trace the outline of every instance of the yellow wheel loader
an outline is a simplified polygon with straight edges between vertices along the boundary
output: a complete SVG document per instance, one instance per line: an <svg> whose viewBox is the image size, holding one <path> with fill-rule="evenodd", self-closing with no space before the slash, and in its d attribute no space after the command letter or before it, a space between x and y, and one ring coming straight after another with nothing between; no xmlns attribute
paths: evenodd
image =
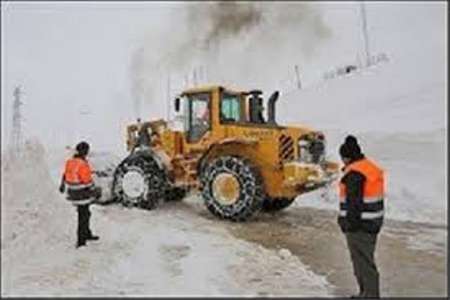
<svg viewBox="0 0 450 300"><path fill-rule="evenodd" d="M131 152L119 165L114 173L112 193L116 200L127 206L137 206L148 209L156 208L162 201L182 199L187 191L199 191L208 210L218 217L238 221L244 221L257 214L259 210L276 211L288 207L296 197L304 193L315 190L329 184L336 178L338 171L338 163L325 160L326 140L322 132L303 127L288 127L278 124L275 119L275 106L279 93L275 92L268 98L266 106L260 90L243 91L230 89L220 86L205 86L186 90L175 99L175 110L182 124L178 130L163 120L139 122L127 126L127 149ZM264 116L265 106L268 112Z"/></svg>

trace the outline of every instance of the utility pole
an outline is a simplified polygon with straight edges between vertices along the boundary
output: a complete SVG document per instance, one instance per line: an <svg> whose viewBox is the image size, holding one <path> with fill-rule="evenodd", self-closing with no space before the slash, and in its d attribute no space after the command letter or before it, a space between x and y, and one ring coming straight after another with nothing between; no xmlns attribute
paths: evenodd
<svg viewBox="0 0 450 300"><path fill-rule="evenodd" d="M206 69L205 65L201 65L199 68L199 70L201 81L202 84L206 84L207 81L206 76Z"/></svg>
<svg viewBox="0 0 450 300"><path fill-rule="evenodd" d="M22 138L22 117L20 108L23 104L21 97L23 93L20 86L17 86L14 90L13 94L15 98L13 104L13 118L12 123L13 121L12 136L12 147L14 155L20 156L22 148L23 143Z"/></svg>
<svg viewBox="0 0 450 300"><path fill-rule="evenodd" d="M200 84L203 84L203 68L201 64L198 68L198 80Z"/></svg>
<svg viewBox="0 0 450 300"><path fill-rule="evenodd" d="M366 65L369 66L370 64L370 59L369 40L367 26L367 19L366 15L365 2L361 0L360 5L361 11L362 27L364 43L366 60Z"/></svg>
<svg viewBox="0 0 450 300"><path fill-rule="evenodd" d="M298 90L299 89L301 89L301 84L299 72L299 69L298 65L295 65L296 81Z"/></svg>
<svg viewBox="0 0 450 300"><path fill-rule="evenodd" d="M170 116L170 112L171 94L170 78L170 74L169 73L167 80L167 102L166 109L167 107L166 114L166 120L169 121Z"/></svg>
<svg viewBox="0 0 450 300"><path fill-rule="evenodd" d="M197 86L197 71L195 67L194 66L193 73L193 78L194 86Z"/></svg>
<svg viewBox="0 0 450 300"><path fill-rule="evenodd" d="M184 82L185 88L188 88L189 86L189 75L188 74L184 76Z"/></svg>

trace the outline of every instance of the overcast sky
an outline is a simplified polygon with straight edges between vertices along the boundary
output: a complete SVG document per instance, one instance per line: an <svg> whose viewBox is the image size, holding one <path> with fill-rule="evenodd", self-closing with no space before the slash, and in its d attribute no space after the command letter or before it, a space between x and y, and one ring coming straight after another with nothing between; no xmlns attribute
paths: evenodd
<svg viewBox="0 0 450 300"><path fill-rule="evenodd" d="M34 136L50 146L73 145L81 138L86 139L95 147L103 149L124 149L124 126L135 119L130 78L130 66L133 53L144 45L149 45L148 36L158 36L149 44L163 45L169 37L168 32L180 30L178 20L171 17L170 11L183 9L182 4L175 2L133 2L98 2L67 3L47 2L1 2L2 27L1 56L2 76L2 143L8 142L11 129L13 90L16 85L22 85L24 92L23 101L24 131L27 137ZM447 22L445 2L422 3L395 2L367 2L367 10L372 52L385 52L405 64L417 64L418 68L430 67L430 71L418 72L418 79L421 75L424 81L435 80L446 84ZM319 4L325 22L332 30L332 36L305 65L304 72L318 76L304 76L312 82L328 69L341 64L352 62L362 50L358 3L350 2L323 3ZM166 104L165 85L158 92L163 100L157 105L144 105L141 110L144 118L165 115ZM165 31L164 36L151 34ZM267 62L262 62L262 67L268 69ZM288 71L282 76L290 76Z"/></svg>

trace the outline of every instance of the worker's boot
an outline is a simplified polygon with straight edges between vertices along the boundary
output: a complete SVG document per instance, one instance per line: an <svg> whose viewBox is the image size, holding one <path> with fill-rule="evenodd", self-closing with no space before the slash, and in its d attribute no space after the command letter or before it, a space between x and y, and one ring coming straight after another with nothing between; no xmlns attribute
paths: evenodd
<svg viewBox="0 0 450 300"><path fill-rule="evenodd" d="M93 235L91 231L89 230L87 235L86 240L99 240L99 236Z"/></svg>
<svg viewBox="0 0 450 300"><path fill-rule="evenodd" d="M87 237L86 240L99 240L99 236L93 235L91 235Z"/></svg>
<svg viewBox="0 0 450 300"><path fill-rule="evenodd" d="M99 240L99 236L94 235L90 229L88 229L87 234L86 240Z"/></svg>
<svg viewBox="0 0 450 300"><path fill-rule="evenodd" d="M359 299L364 298L363 293L361 292L357 295L351 295L350 298L353 299Z"/></svg>
<svg viewBox="0 0 450 300"><path fill-rule="evenodd" d="M76 244L76 247L77 249L81 247L86 246L86 241L84 240L78 240Z"/></svg>

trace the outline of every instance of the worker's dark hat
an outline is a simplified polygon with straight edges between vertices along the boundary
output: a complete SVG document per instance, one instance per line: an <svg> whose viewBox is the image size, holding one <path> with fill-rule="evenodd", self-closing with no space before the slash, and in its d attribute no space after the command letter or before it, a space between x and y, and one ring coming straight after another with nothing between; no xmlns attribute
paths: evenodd
<svg viewBox="0 0 450 300"><path fill-rule="evenodd" d="M89 150L90 147L88 143L84 141L82 141L78 143L75 148L78 154L84 156L88 154Z"/></svg>
<svg viewBox="0 0 450 300"><path fill-rule="evenodd" d="M340 146L339 151L341 157L346 158L353 159L359 157L362 153L361 154L361 149L356 138L352 135L348 135L345 139L344 143Z"/></svg>

